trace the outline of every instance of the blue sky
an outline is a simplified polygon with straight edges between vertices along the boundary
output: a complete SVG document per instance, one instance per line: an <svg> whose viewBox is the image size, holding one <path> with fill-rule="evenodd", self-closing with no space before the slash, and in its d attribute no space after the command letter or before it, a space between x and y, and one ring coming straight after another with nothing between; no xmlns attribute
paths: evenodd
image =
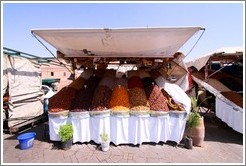
<svg viewBox="0 0 246 166"><path fill-rule="evenodd" d="M60 3L15 3L2 3L3 11L2 10L3 18L2 26L3 34L3 46L43 57L49 57L53 56L31 35L31 29L42 28L108 28L131 27L156 27L160 26L164 27L181 26L198 26L206 28L206 31L192 52L186 57L186 61L205 54L222 47L243 46L244 39L243 18L243 3L230 3L226 2L220 3L214 3L210 2L204 3L162 3L108 3ZM189 40L180 50L187 54L201 33L198 33ZM55 49L48 45L47 46L55 53Z"/></svg>

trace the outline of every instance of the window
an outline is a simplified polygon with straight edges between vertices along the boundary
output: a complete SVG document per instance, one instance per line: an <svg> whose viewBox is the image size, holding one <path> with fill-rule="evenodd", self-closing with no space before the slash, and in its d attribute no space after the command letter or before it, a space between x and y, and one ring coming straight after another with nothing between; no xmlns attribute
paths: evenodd
<svg viewBox="0 0 246 166"><path fill-rule="evenodd" d="M66 72L65 73L64 71L63 76L66 76Z"/></svg>
<svg viewBox="0 0 246 166"><path fill-rule="evenodd" d="M51 76L54 76L54 72L51 72Z"/></svg>

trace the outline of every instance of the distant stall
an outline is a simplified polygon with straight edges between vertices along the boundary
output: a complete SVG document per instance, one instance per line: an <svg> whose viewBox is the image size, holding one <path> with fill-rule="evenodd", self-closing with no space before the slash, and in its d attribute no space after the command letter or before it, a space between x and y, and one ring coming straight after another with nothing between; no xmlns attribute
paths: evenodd
<svg viewBox="0 0 246 166"><path fill-rule="evenodd" d="M243 85L244 87L243 78L243 49L240 47L229 47L227 48L223 48L212 52L187 63L185 64L193 70L192 75L193 80L200 86L205 88L208 91L215 96L216 100L215 101L215 109L216 116L226 123L235 130L243 134L243 119L244 115L243 106Z"/></svg>

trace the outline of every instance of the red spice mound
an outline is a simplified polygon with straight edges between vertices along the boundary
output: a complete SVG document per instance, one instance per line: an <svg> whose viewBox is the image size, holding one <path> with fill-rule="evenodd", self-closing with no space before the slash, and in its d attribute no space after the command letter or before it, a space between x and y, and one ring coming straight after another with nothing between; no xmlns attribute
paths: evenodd
<svg viewBox="0 0 246 166"><path fill-rule="evenodd" d="M139 88L143 89L143 84L141 78L137 76L131 76L133 77L129 78L128 83L128 88L130 89L135 88Z"/></svg>

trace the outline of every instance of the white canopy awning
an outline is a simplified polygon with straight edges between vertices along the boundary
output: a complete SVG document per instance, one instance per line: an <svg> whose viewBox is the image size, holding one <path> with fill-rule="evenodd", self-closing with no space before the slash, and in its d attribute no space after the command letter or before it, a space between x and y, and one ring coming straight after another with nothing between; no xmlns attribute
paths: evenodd
<svg viewBox="0 0 246 166"><path fill-rule="evenodd" d="M157 58L166 57L172 57L195 33L201 29L200 27L175 27L171 28L142 28L108 29L52 29L32 30L32 33L37 36L38 36L50 44L67 57L141 57L159 57Z"/></svg>
<svg viewBox="0 0 246 166"><path fill-rule="evenodd" d="M187 68L188 67L192 66L196 67L196 68L198 71L205 66L208 61L211 58L209 57L215 56L226 55L224 56L232 55L236 55L234 56L241 55L242 55L243 51L243 48L241 47L223 47L225 48L221 48L209 53L202 56L191 61L186 63Z"/></svg>

